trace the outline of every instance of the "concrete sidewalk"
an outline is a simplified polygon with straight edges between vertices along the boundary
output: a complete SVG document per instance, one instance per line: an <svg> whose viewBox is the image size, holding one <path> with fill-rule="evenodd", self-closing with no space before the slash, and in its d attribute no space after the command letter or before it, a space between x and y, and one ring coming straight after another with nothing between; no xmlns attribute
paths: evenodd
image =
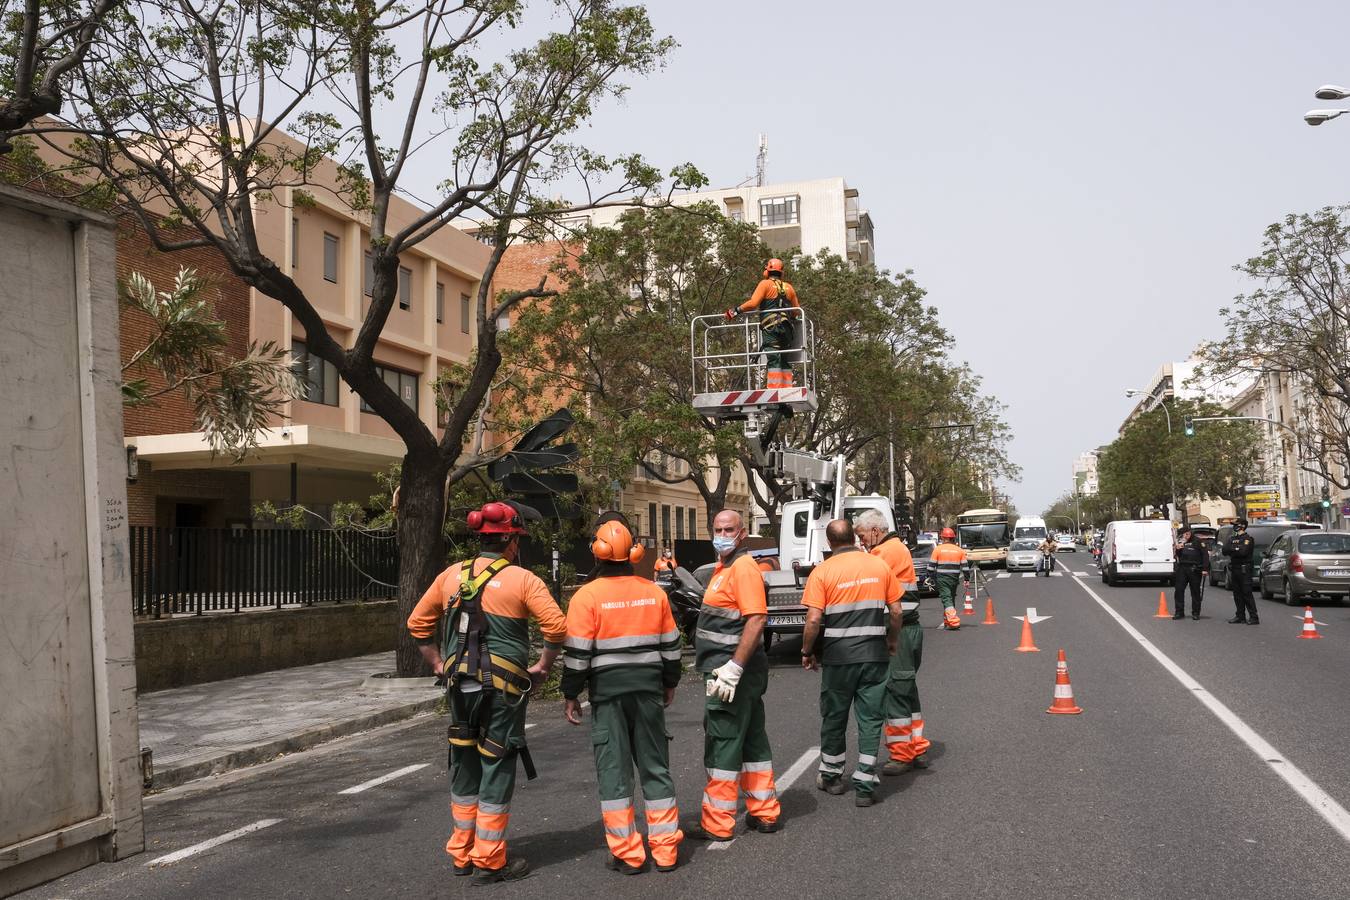
<svg viewBox="0 0 1350 900"><path fill-rule="evenodd" d="M377 727L435 709L443 693L431 679L416 679L404 684L370 676L394 670L394 652L382 653L144 694L138 698L141 746L153 750L154 777L150 790L160 790L192 780L265 761L285 753L306 749L328 740Z"/></svg>

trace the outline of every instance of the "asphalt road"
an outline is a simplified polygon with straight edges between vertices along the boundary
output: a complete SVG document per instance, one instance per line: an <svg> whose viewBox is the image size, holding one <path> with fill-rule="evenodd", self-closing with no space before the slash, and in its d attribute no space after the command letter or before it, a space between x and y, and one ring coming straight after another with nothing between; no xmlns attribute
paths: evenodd
<svg viewBox="0 0 1350 900"><path fill-rule="evenodd" d="M884 780L878 805L867 810L815 791L813 748L818 744L817 675L796 667L797 642L783 644L767 701L777 772L802 772L782 795L787 827L777 835L744 834L721 849L686 841L686 865L674 873L625 878L606 870L588 729L566 725L557 703L537 704L528 735L542 776L517 788L510 830L511 851L528 857L537 873L523 883L476 889L451 876L442 848L449 822L443 721L419 720L152 798L147 806L148 852L138 857L85 870L22 895L27 898L207 898L475 896L542 897L669 895L723 897L754 895L1075 898L1345 898L1350 892L1350 824L1335 805L1350 806L1350 723L1343 691L1350 680L1350 607L1318 606L1324 640L1297 640L1300 624L1280 602L1260 601L1262 626L1230 626L1231 598L1210 587L1200 622L1155 619L1159 586L1105 587L1082 552L1061 557L1069 572L1053 578L999 577L989 583L1001 625L979 626L984 606L958 633L939 632L936 600L924 600L925 654L920 676L932 768ZM699 691L691 676L668 717L683 820L695 817L703 781ZM1057 648L1065 648L1080 716L1049 716ZM1027 606L1048 617L1033 626L1040 653L1014 653ZM177 861L155 863L169 854L272 819L273 823ZM420 765L357 793L339 792Z"/></svg>

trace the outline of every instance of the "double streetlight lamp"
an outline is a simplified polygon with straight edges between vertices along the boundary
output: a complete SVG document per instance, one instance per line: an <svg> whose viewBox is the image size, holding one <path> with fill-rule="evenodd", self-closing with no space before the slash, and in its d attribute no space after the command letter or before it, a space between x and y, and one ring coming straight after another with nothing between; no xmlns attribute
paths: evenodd
<svg viewBox="0 0 1350 900"><path fill-rule="evenodd" d="M1304 114L1305 121L1311 126L1318 126L1326 122L1346 114L1350 113L1350 109L1313 109ZM1324 85L1315 91L1316 98L1323 100L1343 100L1350 99L1350 90L1336 85Z"/></svg>
<svg viewBox="0 0 1350 900"><path fill-rule="evenodd" d="M1169 473L1169 486L1173 511L1181 512L1177 502L1174 480L1174 474L1169 445L1167 458ZM1156 406L1161 407L1165 413L1169 440L1172 434L1172 424L1170 420L1170 412L1163 400L1159 399ZM1143 394L1149 394L1149 392L1138 389L1128 389L1124 392L1126 397L1132 397ZM1181 520L1186 521L1184 513ZM1169 512L1169 522L1172 516Z"/></svg>

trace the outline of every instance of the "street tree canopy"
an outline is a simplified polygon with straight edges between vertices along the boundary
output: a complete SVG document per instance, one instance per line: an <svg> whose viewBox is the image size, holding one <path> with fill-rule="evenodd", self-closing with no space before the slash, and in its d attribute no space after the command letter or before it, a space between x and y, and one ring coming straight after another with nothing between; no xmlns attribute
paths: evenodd
<svg viewBox="0 0 1350 900"><path fill-rule="evenodd" d="M1350 299L1346 292L1346 276L1350 269L1350 206L1325 207L1312 214L1290 215L1266 229L1260 253L1235 268L1254 282L1252 291L1237 296L1229 307L1220 311L1227 325L1223 339L1203 345L1200 354L1206 376L1240 383L1274 374L1294 383L1302 396L1287 418L1298 433L1297 464L1344 489L1350 489Z"/></svg>
<svg viewBox="0 0 1350 900"><path fill-rule="evenodd" d="M66 160L59 172L121 214L134 217L160 252L213 247L243 281L284 305L304 332L308 353L323 359L406 444L399 505L400 607L406 615L445 561L441 536L446 482L462 479L485 461L478 452L466 452L501 360L496 341L498 319L532 298L551 295L542 285L494 296L491 287L497 266L514 235L582 208L616 201L662 202L667 177L639 156L604 157L570 141L603 102L624 94L624 79L652 72L663 64L674 43L654 32L644 7L597 0L548 4L539 13L518 0L459 3L435 0L413 7L377 3L321 4L291 0L185 0L171 4L132 1L107 18L63 78L60 115L31 122L15 134ZM454 220L471 213L495 223L494 243L476 296L476 349L438 435L378 374L372 357L396 300L401 257ZM335 334L291 274L289 261L269 258L259 238L259 215L266 210L311 204L320 196L362 220L371 276L368 304L351 334ZM406 674L421 667L420 654L400 628L399 669ZM670 189L702 186L702 175L686 164L670 171ZM588 201L567 209L553 197L563 179ZM396 209L395 195L416 196L421 209Z"/></svg>

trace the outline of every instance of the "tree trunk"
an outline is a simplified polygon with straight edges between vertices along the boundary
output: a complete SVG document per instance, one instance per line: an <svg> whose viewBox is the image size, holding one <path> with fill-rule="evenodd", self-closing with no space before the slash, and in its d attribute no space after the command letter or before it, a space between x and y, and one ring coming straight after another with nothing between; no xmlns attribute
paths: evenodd
<svg viewBox="0 0 1350 900"><path fill-rule="evenodd" d="M399 576L396 666L398 677L426 676L431 674L416 643L407 631L406 621L422 595L445 566L445 546L443 534L444 510L444 483L449 467L436 452L405 455L402 468L397 515L397 528L399 547Z"/></svg>

